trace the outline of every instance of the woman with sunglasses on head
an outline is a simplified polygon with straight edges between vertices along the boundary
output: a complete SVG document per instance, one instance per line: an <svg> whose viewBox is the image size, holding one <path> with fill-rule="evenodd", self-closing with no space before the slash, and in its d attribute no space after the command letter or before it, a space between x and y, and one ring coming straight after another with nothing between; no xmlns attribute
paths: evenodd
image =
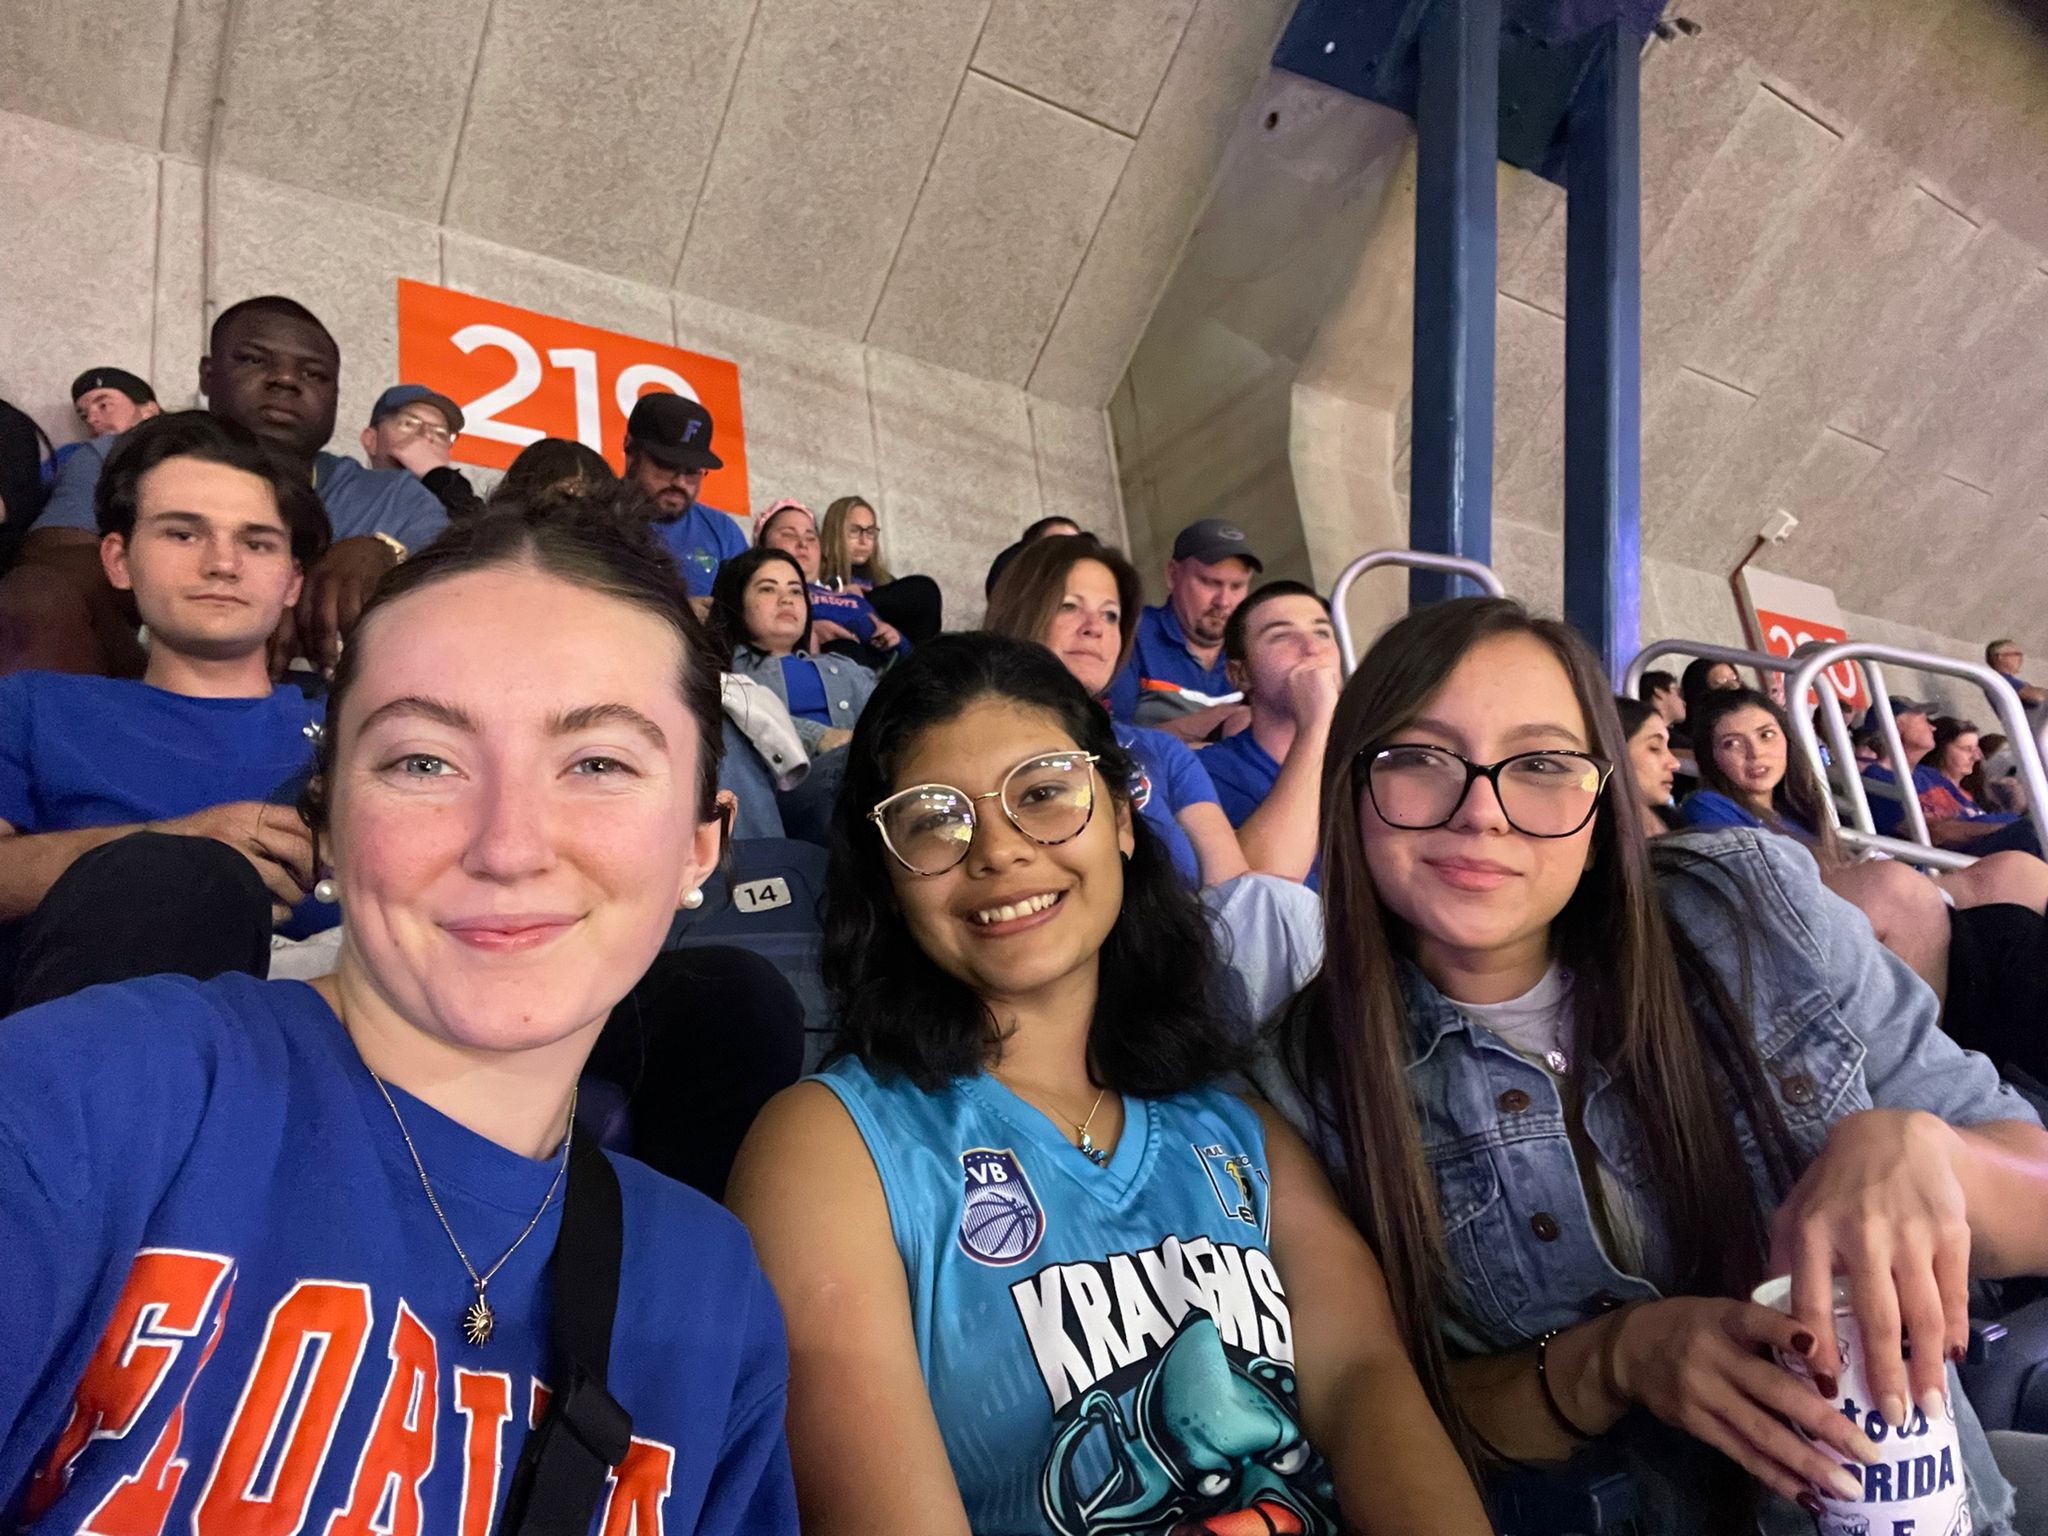
<svg viewBox="0 0 2048 1536"><path fill-rule="evenodd" d="M753 1535L796 1530L783 1431L785 1349L777 1308L739 1226L708 1200L572 1133L579 1077L601 1031L717 859L718 672L670 561L618 516L567 503L487 509L387 574L364 609L336 672L304 810L346 918L336 971L310 984L229 973L204 982L162 976L91 989L8 1018L0 1039L0 1506L12 1531L520 1532L598 1529Z"/></svg>
<svg viewBox="0 0 2048 1536"><path fill-rule="evenodd" d="M1639 1474L1645 1530L1734 1530L1750 1523L1758 1488L1817 1510L1816 1487L1858 1498L1858 1469L1885 1451L1763 1350L1805 1357L1831 1393L1833 1275L1846 1275L1867 1348L1867 1370L1887 1425L1955 1401L1977 1532L2012 1532L2013 1495L1944 1362L1965 1345L1969 1276L2048 1268L2048 1133L1989 1066L1938 1032L1935 1000L1788 842L1739 829L1651 847L1599 661L1573 630L1502 599L1459 599L1413 612L1378 640L1344 690L1324 767L1322 861L1329 948L1324 970L1287 1015L1265 1081L1307 1129L1384 1264L1403 1329L1437 1404L1476 1459L1552 1462L1605 1439ZM1745 1299L1772 1273L1792 1274L1791 1316ZM1762 1511L1765 1531L1810 1530L1810 1515L1775 1501Z"/></svg>
<svg viewBox="0 0 2048 1536"><path fill-rule="evenodd" d="M1215 956L1201 911L1128 801L1130 764L1087 691L1042 646L984 634L940 637L885 677L856 732L835 825L827 896L826 975L842 1011L838 1059L770 1105L744 1146L729 1197L752 1231L791 1325L795 1378L790 1425L806 1532L914 1530L937 1533L1485 1531L1480 1505L1398 1346L1374 1264L1292 1132L1214 1084L1239 1059L1238 1039L1218 1013ZM889 1455L876 1456L875 1426L887 1426Z"/></svg>

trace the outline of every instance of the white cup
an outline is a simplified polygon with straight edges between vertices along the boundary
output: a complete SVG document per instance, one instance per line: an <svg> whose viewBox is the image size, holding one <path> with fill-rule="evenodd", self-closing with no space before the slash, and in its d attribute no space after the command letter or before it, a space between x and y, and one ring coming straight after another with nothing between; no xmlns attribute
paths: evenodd
<svg viewBox="0 0 2048 1536"><path fill-rule="evenodd" d="M1970 1536L1972 1526L1965 1474L1953 1412L1944 1393L1944 1411L1932 1419L1917 1407L1911 1408L1904 1430L1887 1425L1876 1406L1865 1370L1861 1330L1850 1306L1848 1281L1837 1278L1833 1291L1834 1327L1840 1360L1833 1406L1873 1440L1884 1459L1871 1467L1852 1462L1841 1464L1862 1482L1862 1498L1844 1501L1827 1488L1815 1488L1824 1510L1818 1521L1819 1536ZM1791 1279L1781 1276L1758 1287L1751 1298L1758 1304L1789 1315ZM1811 1383L1814 1375L1805 1358L1778 1351L1779 1364Z"/></svg>

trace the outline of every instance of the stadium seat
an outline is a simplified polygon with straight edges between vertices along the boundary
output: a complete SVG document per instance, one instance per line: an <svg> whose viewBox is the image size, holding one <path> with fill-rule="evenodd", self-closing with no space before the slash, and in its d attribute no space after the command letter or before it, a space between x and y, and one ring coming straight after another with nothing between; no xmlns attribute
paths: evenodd
<svg viewBox="0 0 2048 1536"><path fill-rule="evenodd" d="M791 983L804 1007L806 1042L804 1071L814 1070L830 1044L830 1010L821 975L822 915L826 854L818 845L790 839L742 839L731 844L726 867L705 883L701 907L679 912L665 947L672 949L695 945L734 945L770 959Z"/></svg>

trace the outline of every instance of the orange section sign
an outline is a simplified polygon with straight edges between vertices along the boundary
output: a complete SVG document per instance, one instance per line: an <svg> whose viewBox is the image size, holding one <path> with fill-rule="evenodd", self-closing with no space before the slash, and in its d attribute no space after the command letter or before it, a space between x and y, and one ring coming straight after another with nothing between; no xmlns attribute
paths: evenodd
<svg viewBox="0 0 2048 1536"><path fill-rule="evenodd" d="M725 466L707 473L700 494L706 504L743 510L750 507L738 368L731 362L409 279L397 280L400 378L441 391L461 406L467 422L452 451L455 460L484 467L506 468L521 449L546 436L579 440L622 469L626 415L641 394L662 390L697 399L714 418L713 448Z"/></svg>
<svg viewBox="0 0 2048 1536"><path fill-rule="evenodd" d="M1766 650L1775 656L1790 657L1799 647L1812 643L1835 643L1848 639L1846 631L1837 624L1775 612L1759 607L1755 611ZM1845 661L1836 664L1824 674L1846 709L1852 713L1867 707L1870 702L1861 668L1853 662ZM1807 707L1812 709L1814 701L1808 700Z"/></svg>

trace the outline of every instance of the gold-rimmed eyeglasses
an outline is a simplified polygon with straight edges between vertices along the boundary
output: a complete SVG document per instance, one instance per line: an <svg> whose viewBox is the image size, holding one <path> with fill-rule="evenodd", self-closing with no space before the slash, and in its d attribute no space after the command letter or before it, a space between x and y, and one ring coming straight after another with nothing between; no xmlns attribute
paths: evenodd
<svg viewBox="0 0 2048 1536"><path fill-rule="evenodd" d="M973 840L979 802L995 799L1016 831L1034 842L1051 847L1071 840L1087 828L1095 805L1095 754L1075 750L1037 754L1009 768L997 790L976 796L941 782L913 785L882 800L868 813L890 854L909 872L926 878L946 873L964 860Z"/></svg>

